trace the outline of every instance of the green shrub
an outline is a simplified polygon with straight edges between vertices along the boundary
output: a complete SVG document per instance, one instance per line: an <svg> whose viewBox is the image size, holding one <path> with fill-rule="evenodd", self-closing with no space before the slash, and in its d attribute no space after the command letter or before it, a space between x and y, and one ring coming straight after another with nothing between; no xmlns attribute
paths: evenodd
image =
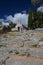
<svg viewBox="0 0 43 65"><path fill-rule="evenodd" d="M32 45L32 47L37 47L38 45L39 44L36 44Z"/></svg>
<svg viewBox="0 0 43 65"><path fill-rule="evenodd" d="M0 45L0 49L2 47L6 47L6 45Z"/></svg>
<svg viewBox="0 0 43 65"><path fill-rule="evenodd" d="M42 38L38 41L43 41L43 38Z"/></svg>

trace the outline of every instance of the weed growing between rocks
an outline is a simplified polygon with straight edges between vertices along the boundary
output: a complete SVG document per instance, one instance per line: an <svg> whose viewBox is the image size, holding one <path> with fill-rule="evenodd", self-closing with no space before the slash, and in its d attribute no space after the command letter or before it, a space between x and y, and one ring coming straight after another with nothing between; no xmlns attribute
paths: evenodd
<svg viewBox="0 0 43 65"><path fill-rule="evenodd" d="M0 45L0 49L2 47L6 47L6 45Z"/></svg>
<svg viewBox="0 0 43 65"><path fill-rule="evenodd" d="M42 38L38 41L43 41L43 38Z"/></svg>
<svg viewBox="0 0 43 65"><path fill-rule="evenodd" d="M9 53L13 53L12 49L10 52L9 50Z"/></svg>
<svg viewBox="0 0 43 65"><path fill-rule="evenodd" d="M35 44L33 45L32 46L32 47L36 47L37 49L38 45L39 44Z"/></svg>

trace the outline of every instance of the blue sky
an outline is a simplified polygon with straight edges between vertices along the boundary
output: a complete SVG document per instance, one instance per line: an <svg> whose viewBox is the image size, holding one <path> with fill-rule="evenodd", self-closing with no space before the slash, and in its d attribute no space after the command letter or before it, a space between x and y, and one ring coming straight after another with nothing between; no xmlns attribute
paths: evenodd
<svg viewBox="0 0 43 65"><path fill-rule="evenodd" d="M27 13L30 7L31 7L31 3L30 0L0 0L0 17L4 17L2 16L6 15L4 16L9 15L13 15L18 12L22 12L22 11L26 10Z"/></svg>
<svg viewBox="0 0 43 65"><path fill-rule="evenodd" d="M0 21L4 22L9 21L13 21L11 22L16 23L17 23L19 19L23 25L27 26L28 18L28 13L30 8L34 9L33 8L33 5L31 4L31 0L0 0ZM39 4L38 6L35 7L38 8ZM39 9L40 9L40 8L39 7ZM4 24L5 24L6 23L4 23Z"/></svg>

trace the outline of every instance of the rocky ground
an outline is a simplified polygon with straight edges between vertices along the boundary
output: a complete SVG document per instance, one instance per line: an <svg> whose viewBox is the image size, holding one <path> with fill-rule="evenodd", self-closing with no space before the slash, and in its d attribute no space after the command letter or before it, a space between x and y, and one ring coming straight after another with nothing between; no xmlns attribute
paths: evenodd
<svg viewBox="0 0 43 65"><path fill-rule="evenodd" d="M1 35L0 33L0 65L4 65L2 64L7 65L43 65L43 29L38 29L34 30L27 30L29 31L24 30L24 31L20 33L21 32L8 32L7 34L3 34Z"/></svg>

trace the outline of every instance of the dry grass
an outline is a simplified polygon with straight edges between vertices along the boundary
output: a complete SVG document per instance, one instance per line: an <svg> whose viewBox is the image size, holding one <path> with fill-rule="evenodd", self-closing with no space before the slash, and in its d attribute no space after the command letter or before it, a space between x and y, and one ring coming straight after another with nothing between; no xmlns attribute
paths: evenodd
<svg viewBox="0 0 43 65"><path fill-rule="evenodd" d="M8 32L8 35L12 36L16 36L16 32Z"/></svg>
<svg viewBox="0 0 43 65"><path fill-rule="evenodd" d="M38 41L43 41L43 38L42 38Z"/></svg>
<svg viewBox="0 0 43 65"><path fill-rule="evenodd" d="M35 44L31 46L37 48L38 46L38 44Z"/></svg>

